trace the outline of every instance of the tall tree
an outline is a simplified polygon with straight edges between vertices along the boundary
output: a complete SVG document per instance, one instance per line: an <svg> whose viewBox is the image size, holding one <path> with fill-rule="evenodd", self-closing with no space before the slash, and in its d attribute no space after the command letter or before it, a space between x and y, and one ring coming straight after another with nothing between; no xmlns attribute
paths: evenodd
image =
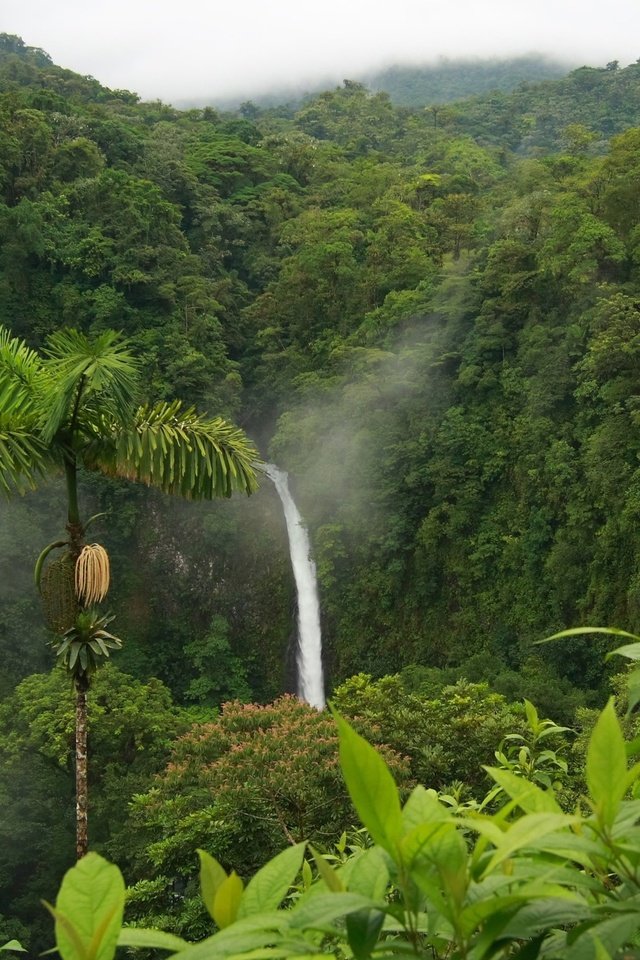
<svg viewBox="0 0 640 960"><path fill-rule="evenodd" d="M103 599L108 585L108 559L102 547L85 545L86 520L81 517L78 498L78 471L80 467L157 486L162 490L195 499L229 496L235 491L253 492L257 485L253 465L257 453L241 431L219 418L208 419L176 403L138 404L137 362L118 333L109 330L92 339L73 329L61 329L51 336L42 357L0 326L0 487L8 495L32 486L52 471L64 471L67 495L67 540L55 542L40 555L35 578L40 584L42 565L55 547L65 550L58 561L50 562L41 581L56 609L48 614L57 635L52 644L74 682L76 693L76 818L78 859L87 851L87 717L86 698L91 676L98 664L120 641L105 630L111 619L98 614L93 605Z"/></svg>

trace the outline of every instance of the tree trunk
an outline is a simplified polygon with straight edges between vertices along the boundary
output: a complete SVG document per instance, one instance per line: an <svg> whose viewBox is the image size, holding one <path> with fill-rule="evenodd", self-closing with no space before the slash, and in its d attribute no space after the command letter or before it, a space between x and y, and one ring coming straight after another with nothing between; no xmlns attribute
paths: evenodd
<svg viewBox="0 0 640 960"><path fill-rule="evenodd" d="M77 481L77 467L74 458L70 456L65 458L64 462L67 491L68 515L67 530L69 534L69 552L75 564L83 546L84 529L79 516Z"/></svg>
<svg viewBox="0 0 640 960"><path fill-rule="evenodd" d="M88 850L88 781L87 776L88 768L87 745L87 694L88 684L86 678L80 678L76 683L76 812L76 855L78 860L85 856Z"/></svg>

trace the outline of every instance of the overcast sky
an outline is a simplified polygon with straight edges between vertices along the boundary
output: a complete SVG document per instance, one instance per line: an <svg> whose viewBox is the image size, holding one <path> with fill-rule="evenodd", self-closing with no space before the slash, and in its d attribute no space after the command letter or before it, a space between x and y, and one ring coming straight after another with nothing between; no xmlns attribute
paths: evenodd
<svg viewBox="0 0 640 960"><path fill-rule="evenodd" d="M440 57L506 55L542 52L574 62L600 66L613 59L624 65L640 57L640 0L451 0L259 0L37 0L1 0L0 31L20 35L28 45L44 48L59 65L93 76L109 87L134 90L147 99L160 98L170 103L184 99L255 93L272 88L352 77L369 68L399 62L422 62Z"/></svg>

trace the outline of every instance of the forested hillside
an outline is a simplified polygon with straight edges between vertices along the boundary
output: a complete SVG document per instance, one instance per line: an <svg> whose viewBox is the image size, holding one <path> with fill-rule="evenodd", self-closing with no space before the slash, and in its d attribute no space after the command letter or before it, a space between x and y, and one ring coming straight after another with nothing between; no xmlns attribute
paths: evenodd
<svg viewBox="0 0 640 960"><path fill-rule="evenodd" d="M640 64L576 69L566 78L444 106L410 109L353 81L318 95L294 113L245 104L237 115L149 103L54 65L45 53L4 34L0 39L0 322L36 349L65 325L93 335L114 327L131 339L148 397L182 400L235 420L291 477L317 556L329 691L363 671L364 697L376 697L376 679L402 672L391 695L450 730L440 690L464 677L457 695L478 710L479 756L519 720L505 701L526 696L558 721L571 720L575 707L600 701L608 688L601 640L540 648L534 642L558 629L590 623L640 629ZM148 778L166 762L171 739L229 699L266 704L291 689L290 656L294 601L281 508L266 480L256 496L213 505L183 503L140 487L85 476L81 490L88 513L106 511L97 533L110 551L115 583L111 604L125 643L114 670L105 672L95 713L116 727L98 740L96 841L129 863L141 913L168 911L167 878L213 819L178 803L171 772L153 789ZM63 499L57 482L2 506L3 577L0 582L1 705L0 796L7 815L0 831L0 914L26 919L60 874L71 814L64 745L71 723L56 676L42 676L52 662L31 577L36 556L65 526ZM418 746L408 762L397 730L383 736L400 775L424 777L431 761L440 783L472 777L447 741L426 761ZM253 714L229 711L222 723L227 746L252 728ZM268 714L275 742L298 723L286 699ZM337 827L345 799L331 778L316 785L319 806L336 793L335 819L321 826L326 833ZM253 828L239 819L217 835L220 856ZM227 771L206 727L197 750ZM320 736L300 721L300 754ZM131 708L131 739L115 713L129 699ZM177 808L189 821L187 835L173 840ZM247 870L272 848L246 854ZM26 757L36 755L39 773L34 782ZM33 848L33 822L47 834ZM370 729L379 736L381 715L373 711ZM134 792L134 820L123 825ZM312 759L294 776L311 777Z"/></svg>

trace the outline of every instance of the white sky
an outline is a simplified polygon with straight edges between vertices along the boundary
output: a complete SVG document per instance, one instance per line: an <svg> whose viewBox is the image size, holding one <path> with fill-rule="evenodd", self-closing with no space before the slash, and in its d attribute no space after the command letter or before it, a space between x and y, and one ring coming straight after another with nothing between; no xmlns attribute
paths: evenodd
<svg viewBox="0 0 640 960"><path fill-rule="evenodd" d="M166 101L260 92L272 88L352 77L369 68L396 62L421 62L438 57L508 55L542 52L577 63L601 66L611 59L626 65L640 57L640 0L449 0L254 0L107 0L1 0L0 31L20 35L28 45L44 48L59 65L93 76L109 87L134 90L147 99L161 98Z"/></svg>

